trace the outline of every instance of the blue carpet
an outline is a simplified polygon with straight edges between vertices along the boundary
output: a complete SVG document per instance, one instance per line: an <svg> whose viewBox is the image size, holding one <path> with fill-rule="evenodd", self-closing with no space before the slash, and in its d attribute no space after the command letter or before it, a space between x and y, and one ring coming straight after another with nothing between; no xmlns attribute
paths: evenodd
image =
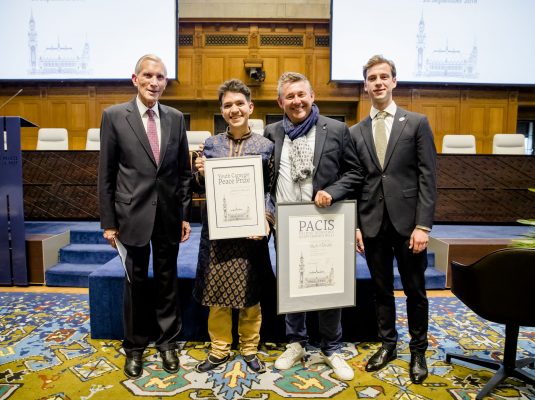
<svg viewBox="0 0 535 400"><path fill-rule="evenodd" d="M108 245L107 240L103 238L102 232L99 228L89 229L85 229L77 228L75 229L71 229L70 233L71 243L97 244L104 244Z"/></svg>
<svg viewBox="0 0 535 400"><path fill-rule="evenodd" d="M518 236L529 231L531 227L523 225L434 225L431 235L436 238L505 238ZM76 222L60 221L26 221L25 226L26 234L55 234L64 232L67 230L75 231L86 232L94 232L100 230L100 223L95 221L80 221ZM198 224L192 224L192 226L201 226Z"/></svg>
<svg viewBox="0 0 535 400"><path fill-rule="evenodd" d="M25 224L25 230L26 234L55 234L62 233L68 230L74 230L78 229L85 230L100 230L100 223L95 221L82 221L78 222L72 221L26 221Z"/></svg>
<svg viewBox="0 0 535 400"><path fill-rule="evenodd" d="M116 256L116 251L109 247L104 239L98 222L37 221L25 222L26 234L57 234L70 230L71 244L60 251L60 264L49 269L46 274L47 285L54 286L75 286L88 287L87 277L100 266L108 262ZM457 225L435 225L431 236L438 238L509 238L518 237L531 229L527 226ZM194 276L197 262L197 254L200 237L200 224L192 224L193 230L191 240L181 245L178 262L180 275L186 277ZM428 289L439 289L444 288L445 278L442 273L434 268L434 254L429 254L429 267L426 273L426 283ZM358 279L366 279L370 277L365 258L359 255L357 259L356 273ZM272 240L270 246L270 252L273 268L275 272L276 255ZM395 269L395 289L401 289L400 275Z"/></svg>
<svg viewBox="0 0 535 400"><path fill-rule="evenodd" d="M64 232L70 229L70 244L60 249L59 256L59 263L47 270L45 274L45 281L48 286L77 287L88 287L88 276L99 267L117 256L117 251L110 246L102 236L102 232L99 228L99 224L95 222L61 223L42 223L28 222L30 233L44 233L55 234Z"/></svg>
<svg viewBox="0 0 535 400"><path fill-rule="evenodd" d="M59 263L46 272L46 282L47 286L78 287L88 287L88 276L101 266L100 264L87 264Z"/></svg>
<svg viewBox="0 0 535 400"><path fill-rule="evenodd" d="M46 271L45 277L47 286L82 287L88 287L88 276L100 267L117 256L116 250L110 247L102 236L102 232L97 222L27 222L27 233L59 233L69 229L71 243L60 250L60 263ZM195 222L192 226L191 238L180 246L178 261L179 268L178 273L181 278L194 278L197 264L197 256L200 238L201 225ZM428 289L443 289L445 285L445 275L434 268L434 254L428 254L428 269L426 273L426 284ZM357 279L370 279L369 271L364 257L357 255L356 271ZM273 271L276 272L276 254L272 239L270 243L270 254ZM403 289L397 268L394 272L394 286L396 290ZM121 266L118 257L111 265Z"/></svg>
<svg viewBox="0 0 535 400"><path fill-rule="evenodd" d="M526 233L532 229L530 226L523 225L507 226L485 225L434 225L431 236L438 239L455 238L470 238L477 239L481 238L485 239L500 238L514 238Z"/></svg>

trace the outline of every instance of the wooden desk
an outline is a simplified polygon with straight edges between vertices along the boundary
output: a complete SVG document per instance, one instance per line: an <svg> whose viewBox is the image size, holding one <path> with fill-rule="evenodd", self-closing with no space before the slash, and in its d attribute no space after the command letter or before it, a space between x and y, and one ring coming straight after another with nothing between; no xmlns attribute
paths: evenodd
<svg viewBox="0 0 535 400"><path fill-rule="evenodd" d="M496 250L500 249L507 248L513 238L435 238L431 236L429 242L428 249L435 254L435 268L446 274L446 288L451 288L451 267L450 262L455 261L464 264L470 264L476 261L482 257Z"/></svg>
<svg viewBox="0 0 535 400"><path fill-rule="evenodd" d="M465 155L439 154L437 162L437 183L438 193L437 206L435 214L435 223L455 223L514 224L518 219L535 217L535 194L527 190L531 187L535 187L535 156L511 155Z"/></svg>
<svg viewBox="0 0 535 400"><path fill-rule="evenodd" d="M434 223L472 223L495 224L515 224L517 219L535 217L535 195L526 189L535 186L535 156L509 155L468 155L438 154L438 199ZM98 151L22 151L23 163L24 205L25 218L29 220L69 219L76 220L94 220L99 219L97 189Z"/></svg>
<svg viewBox="0 0 535 400"><path fill-rule="evenodd" d="M59 254L59 250L70 243L70 232L67 231L59 234L34 234L26 235L26 247L28 278L28 283L33 284L45 284L45 271L58 263Z"/></svg>
<svg viewBox="0 0 535 400"><path fill-rule="evenodd" d="M30 220L95 220L99 218L98 207L97 182L99 151L22 151L23 167L23 186L25 219Z"/></svg>

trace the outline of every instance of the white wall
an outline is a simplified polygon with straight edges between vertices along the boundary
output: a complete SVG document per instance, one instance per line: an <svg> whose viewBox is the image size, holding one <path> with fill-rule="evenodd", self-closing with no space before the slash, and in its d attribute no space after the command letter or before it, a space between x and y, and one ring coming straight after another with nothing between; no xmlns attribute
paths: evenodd
<svg viewBox="0 0 535 400"><path fill-rule="evenodd" d="M220 0L179 0L179 18L227 18L234 19L238 18L287 19L330 19L330 0Z"/></svg>

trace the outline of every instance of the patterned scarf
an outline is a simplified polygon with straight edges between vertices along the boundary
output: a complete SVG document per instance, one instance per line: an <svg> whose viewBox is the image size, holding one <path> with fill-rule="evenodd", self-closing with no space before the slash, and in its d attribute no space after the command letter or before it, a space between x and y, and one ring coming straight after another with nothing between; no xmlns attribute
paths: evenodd
<svg viewBox="0 0 535 400"><path fill-rule="evenodd" d="M289 150L289 156L291 167L290 174L293 182L304 181L311 176L314 168L313 163L313 154L312 150L308 144L306 136L302 136L291 142L291 146Z"/></svg>
<svg viewBox="0 0 535 400"><path fill-rule="evenodd" d="M306 135L317 122L319 114L319 108L313 103L311 112L307 118L298 125L294 126L285 114L283 118L283 127L285 132L292 142L290 148L289 155L291 166L290 176L294 182L303 181L312 176L314 167L313 164L313 152L309 145L308 146Z"/></svg>
<svg viewBox="0 0 535 400"><path fill-rule="evenodd" d="M307 118L303 121L297 125L293 124L286 114L284 114L282 123L285 133L290 139L292 141L298 138L307 134L308 132L317 122L319 114L319 110L316 104L312 104L311 112Z"/></svg>

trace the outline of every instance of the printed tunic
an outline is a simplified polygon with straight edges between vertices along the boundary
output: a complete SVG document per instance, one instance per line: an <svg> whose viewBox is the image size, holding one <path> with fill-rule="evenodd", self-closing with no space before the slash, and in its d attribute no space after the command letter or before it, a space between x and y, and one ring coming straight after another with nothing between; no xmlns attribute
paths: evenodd
<svg viewBox="0 0 535 400"><path fill-rule="evenodd" d="M209 240L207 216L202 223L201 236L195 286L193 294L196 300L207 306L241 308L253 306L259 302L261 285L265 274L272 274L267 238L256 240L241 238L214 240ZM259 134L249 133L238 140L233 139L229 131L206 139L203 154L206 158L235 157L255 155L262 155L264 187L266 210L266 217L270 222L274 221L274 206L269 194L273 173L273 143ZM204 182L201 176L197 173L197 182L203 187Z"/></svg>

